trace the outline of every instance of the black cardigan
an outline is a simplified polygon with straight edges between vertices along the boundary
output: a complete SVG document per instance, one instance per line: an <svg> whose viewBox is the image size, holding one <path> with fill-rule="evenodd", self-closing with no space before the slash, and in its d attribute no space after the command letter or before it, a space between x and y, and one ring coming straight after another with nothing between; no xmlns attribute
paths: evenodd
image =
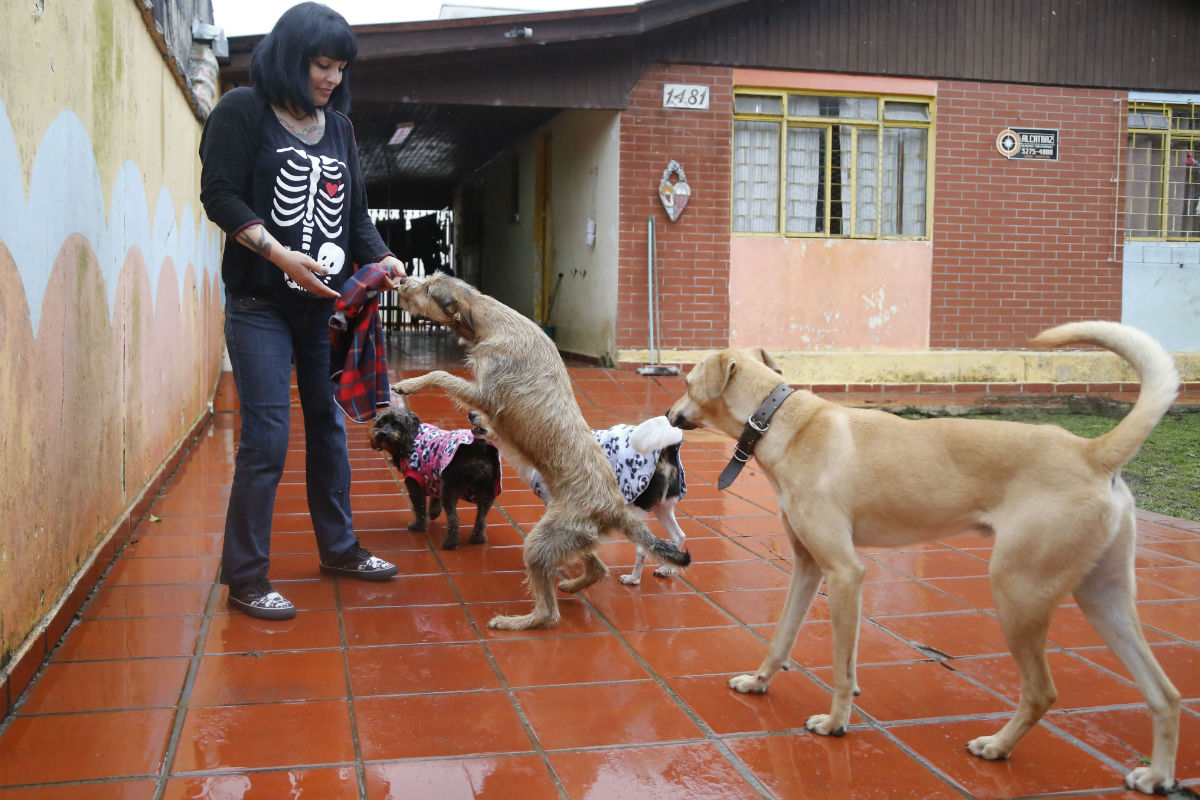
<svg viewBox="0 0 1200 800"><path fill-rule="evenodd" d="M208 218L225 232L228 238L222 260L222 278L228 290L249 293L280 285L282 272L276 266L233 239L244 228L264 222L262 213L252 207L255 158L260 143L265 115L273 113L266 99L253 88L240 86L223 95L204 125L199 150L202 162L200 199ZM351 122L343 113L326 110L326 125L348 126L350 146L346 155L349 166L351 189L348 223L351 227L349 256L356 266L371 263L391 254L369 217L365 186L361 171ZM343 278L351 275L351 270L344 270Z"/></svg>

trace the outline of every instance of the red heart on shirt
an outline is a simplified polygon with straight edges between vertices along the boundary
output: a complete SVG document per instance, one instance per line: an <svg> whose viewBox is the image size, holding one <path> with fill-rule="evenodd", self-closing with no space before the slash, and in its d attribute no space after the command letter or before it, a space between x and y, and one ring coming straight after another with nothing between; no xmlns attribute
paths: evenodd
<svg viewBox="0 0 1200 800"><path fill-rule="evenodd" d="M330 197L334 197L340 189L342 185L330 182L325 182L325 188L327 193Z"/></svg>

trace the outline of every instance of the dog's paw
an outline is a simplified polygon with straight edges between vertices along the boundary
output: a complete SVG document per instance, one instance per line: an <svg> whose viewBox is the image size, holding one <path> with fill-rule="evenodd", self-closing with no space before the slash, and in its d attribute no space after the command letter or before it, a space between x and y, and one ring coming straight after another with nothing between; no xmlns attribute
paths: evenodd
<svg viewBox="0 0 1200 800"><path fill-rule="evenodd" d="M805 724L805 728L810 731L819 735L827 736L840 737L845 735L846 729L845 725L837 722L831 715L823 714L819 714L809 717Z"/></svg>
<svg viewBox="0 0 1200 800"><path fill-rule="evenodd" d="M407 526L407 530L414 532L425 532L427 529L427 523L420 521L413 521Z"/></svg>
<svg viewBox="0 0 1200 800"><path fill-rule="evenodd" d="M658 567L653 573L656 577L665 578L673 577L678 574L677 570L673 567L664 565Z"/></svg>
<svg viewBox="0 0 1200 800"><path fill-rule="evenodd" d="M420 388L414 379L406 379L392 384L390 388L392 392L402 395L414 394Z"/></svg>
<svg viewBox="0 0 1200 800"><path fill-rule="evenodd" d="M1172 777L1159 774L1154 771L1153 766L1148 767L1139 767L1131 771L1125 778L1126 787L1146 794L1166 794L1176 788L1178 784Z"/></svg>
<svg viewBox="0 0 1200 800"><path fill-rule="evenodd" d="M482 544L488 541L486 534L482 532L475 532L469 538L469 543L474 544Z"/></svg>
<svg viewBox="0 0 1200 800"><path fill-rule="evenodd" d="M979 737L968 742L966 747L970 753L985 760L1006 760L1011 752L1002 746L997 735Z"/></svg>
<svg viewBox="0 0 1200 800"><path fill-rule="evenodd" d="M633 586L640 585L641 579L639 574L635 573L631 573L619 576L619 579L622 584Z"/></svg>
<svg viewBox="0 0 1200 800"><path fill-rule="evenodd" d="M458 545L458 538L454 537L453 539L449 538L444 539L441 546L442 550L452 551L457 549Z"/></svg>
<svg viewBox="0 0 1200 800"><path fill-rule="evenodd" d="M767 682L760 679L759 675L741 675L730 679L727 684L731 689L744 694L762 694L766 692L767 688Z"/></svg>
<svg viewBox="0 0 1200 800"><path fill-rule="evenodd" d="M492 618L488 623L488 628L499 630L523 630L535 628L550 628L558 621L558 617L540 618L533 614L527 615L507 616L499 615Z"/></svg>

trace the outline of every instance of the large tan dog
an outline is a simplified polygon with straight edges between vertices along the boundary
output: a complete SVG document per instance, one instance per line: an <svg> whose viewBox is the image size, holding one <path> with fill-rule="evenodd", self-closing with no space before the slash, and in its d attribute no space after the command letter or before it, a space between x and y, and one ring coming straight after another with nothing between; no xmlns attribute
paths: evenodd
<svg viewBox="0 0 1200 800"><path fill-rule="evenodd" d="M546 511L524 541L524 560L534 603L533 613L521 616L495 616L488 627L511 630L550 627L560 619L553 585L558 567L582 559L583 571L579 577L557 584L564 592L578 592L602 578L608 570L594 553L603 536L619 532L663 563L683 567L691 561L688 553L657 537L626 505L615 476L575 401L568 374L552 341L535 323L502 303L449 276L437 272L427 279L401 278L397 301L409 312L443 324L462 338L475 379L474 383L440 370L395 383L391 388L401 394L413 394L431 386L440 388L466 409L483 411L505 448L505 455L526 462L540 473L552 497Z"/></svg>
<svg viewBox="0 0 1200 800"><path fill-rule="evenodd" d="M1143 384L1136 405L1114 430L1096 439L1081 439L1056 426L962 419L907 420L883 411L840 407L805 391L797 391L777 409L754 454L773 487L795 559L784 611L758 672L730 679L729 686L741 693L763 693L786 660L823 576L826 582L832 618L834 691L830 713L809 717L805 727L823 736L845 733L856 687L855 658L864 569L853 548L902 546L971 531L995 535L990 574L997 615L1021 676L1019 708L997 734L975 738L966 747L984 759L1004 759L1057 698L1044 650L1052 610L1069 593L1134 677L1150 708L1154 733L1151 763L1127 774L1127 786L1148 793L1172 788L1178 734L1180 695L1162 671L1143 638L1135 606L1135 503L1119 472L1174 401L1180 379L1170 356L1146 334L1111 322L1079 322L1047 330L1033 341L1041 347L1093 344L1116 352L1135 367ZM724 351L706 356L688 375L686 392L667 415L679 427L707 426L736 438L763 400L783 381L762 349Z"/></svg>

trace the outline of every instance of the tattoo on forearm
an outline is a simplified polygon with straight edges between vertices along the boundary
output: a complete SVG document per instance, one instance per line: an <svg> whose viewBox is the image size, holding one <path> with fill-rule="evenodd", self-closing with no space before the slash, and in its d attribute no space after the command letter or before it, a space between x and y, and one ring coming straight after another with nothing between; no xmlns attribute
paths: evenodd
<svg viewBox="0 0 1200 800"><path fill-rule="evenodd" d="M260 228L256 240L252 235L249 229L242 232L238 235L238 239L248 247L256 252L263 257L269 259L271 253L272 247L265 230Z"/></svg>

